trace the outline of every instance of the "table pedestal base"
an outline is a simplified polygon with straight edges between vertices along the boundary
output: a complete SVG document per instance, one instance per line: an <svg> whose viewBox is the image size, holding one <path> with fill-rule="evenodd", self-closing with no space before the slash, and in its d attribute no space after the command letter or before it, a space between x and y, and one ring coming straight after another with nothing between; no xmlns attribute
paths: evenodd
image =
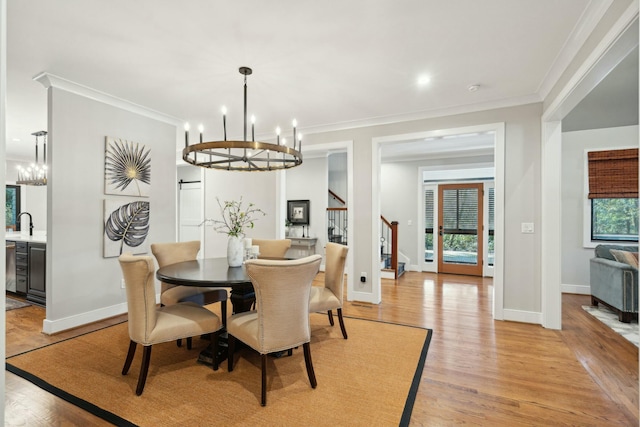
<svg viewBox="0 0 640 427"><path fill-rule="evenodd" d="M222 333L219 338L218 347L218 351L217 355L218 365L221 366L222 362L227 359L228 355L228 350L227 337L225 332L223 341L222 337ZM198 357L198 362L204 364L208 366L213 366L213 361L212 350L211 346L209 346L201 351Z"/></svg>

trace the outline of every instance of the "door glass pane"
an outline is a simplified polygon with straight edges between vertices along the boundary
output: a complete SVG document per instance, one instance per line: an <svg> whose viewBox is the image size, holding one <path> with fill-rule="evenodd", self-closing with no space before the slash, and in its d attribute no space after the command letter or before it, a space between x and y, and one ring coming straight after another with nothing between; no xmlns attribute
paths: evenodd
<svg viewBox="0 0 640 427"><path fill-rule="evenodd" d="M477 228L478 218L478 193L477 189L455 189L449 190L445 189L443 192L443 246L442 250L444 263L468 264L477 265L478 259L477 251L478 249L478 232Z"/></svg>
<svg viewBox="0 0 640 427"><path fill-rule="evenodd" d="M434 226L434 190L425 190L425 211L424 215L425 231L425 262L433 262L434 257L433 248L433 242L434 236L433 232Z"/></svg>
<svg viewBox="0 0 640 427"><path fill-rule="evenodd" d="M488 201L488 212L489 216L488 221L489 226L488 235L488 244L487 242L488 250L488 265L493 267L495 258L494 249L494 197L495 192L493 187L490 187L488 194L489 194Z"/></svg>

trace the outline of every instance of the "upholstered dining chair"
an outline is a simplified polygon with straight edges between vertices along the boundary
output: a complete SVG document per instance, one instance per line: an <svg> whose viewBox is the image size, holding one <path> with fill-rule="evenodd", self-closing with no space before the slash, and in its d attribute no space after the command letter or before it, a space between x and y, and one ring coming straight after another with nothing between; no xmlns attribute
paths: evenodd
<svg viewBox="0 0 640 427"><path fill-rule="evenodd" d="M312 282L318 271L322 257L318 254L312 256L295 260L247 260L245 264L246 270L254 286L257 303L257 310L235 314L229 317L227 325L228 339L228 371L233 372L235 344L238 339L261 354L262 387L261 392L261 405L266 406L267 368L267 354L287 350L303 345L307 373L312 388L316 388L317 384L311 358L310 343L309 299Z"/></svg>
<svg viewBox="0 0 640 427"><path fill-rule="evenodd" d="M128 353L122 371L122 375L126 375L130 368L138 344L143 345L143 354L142 363L136 390L136 395L141 395L144 389L150 362L151 350L153 345L178 339L206 334L211 334L213 355L217 353L218 345L218 338L221 328L220 318L214 313L199 305L191 302L183 302L165 306L157 307L155 298L154 263L152 256L134 256L127 253L120 256L119 260L125 282L128 311L128 327L130 342ZM213 360L214 371L218 368L215 356Z"/></svg>
<svg viewBox="0 0 640 427"><path fill-rule="evenodd" d="M313 286L311 291L310 306L310 312L327 311L330 324L334 325L332 310L336 308L343 337L347 339L348 337L344 323L342 311L343 301L344 271L348 247L343 245L330 242L326 244L326 253L324 282L324 286Z"/></svg>
<svg viewBox="0 0 640 427"><path fill-rule="evenodd" d="M171 305L180 302L190 301L200 305L207 305L217 302L221 302L221 314L223 325L226 325L228 290L224 288L195 287L189 286L179 286L161 282L161 304L165 306ZM200 249L200 241L189 241L183 242L155 243L151 244L151 250L160 268L172 264L185 261L195 260ZM187 338L187 348L191 350L191 339ZM181 346L181 339L176 343Z"/></svg>
<svg viewBox="0 0 640 427"><path fill-rule="evenodd" d="M252 239L252 244L259 247L259 256L263 258L284 258L288 249L291 247L291 239Z"/></svg>

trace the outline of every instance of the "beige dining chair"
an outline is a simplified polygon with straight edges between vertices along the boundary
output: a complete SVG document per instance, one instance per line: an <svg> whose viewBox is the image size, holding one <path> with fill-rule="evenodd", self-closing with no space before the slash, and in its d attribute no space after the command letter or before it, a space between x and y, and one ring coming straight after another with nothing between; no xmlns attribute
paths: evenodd
<svg viewBox="0 0 640 427"><path fill-rule="evenodd" d="M291 246L291 239L252 239L252 244L259 247L259 256L262 258L284 258L288 250Z"/></svg>
<svg viewBox="0 0 640 427"><path fill-rule="evenodd" d="M310 312L327 311L330 324L334 325L332 310L336 308L343 337L347 339L348 337L344 323L342 311L344 286L344 272L348 247L343 245L330 242L326 244L326 253L324 282L324 286L313 286L311 291L310 306Z"/></svg>
<svg viewBox="0 0 640 427"><path fill-rule="evenodd" d="M155 267L152 256L135 256L128 253L119 256L119 261L125 282L128 311L128 327L130 342L128 353L122 371L122 375L126 375L130 368L138 344L143 345L143 352L142 363L136 390L136 395L141 395L144 389L149 368L152 345L161 343L204 334L211 334L212 354L217 354L218 346L218 338L221 328L220 318L214 313L199 305L191 302L183 302L161 307L156 306L154 274ZM217 358L213 357L213 369L218 370Z"/></svg>
<svg viewBox="0 0 640 427"><path fill-rule="evenodd" d="M198 287L174 285L162 282L161 285L161 304L165 306L171 305L180 302L190 301L202 305L207 305L217 302L221 302L221 314L223 325L226 325L228 292L226 288L220 288ZM155 243L151 244L151 250L160 268L172 264L185 261L195 260L200 249L200 241L189 241L183 242ZM191 350L191 338L187 339L187 348ZM181 346L181 339L176 343Z"/></svg>
<svg viewBox="0 0 640 427"><path fill-rule="evenodd" d="M258 310L235 314L230 317L227 324L228 340L228 371L233 372L235 344L236 339L241 341L261 354L262 385L261 390L261 404L266 406L267 368L267 354L287 350L303 345L307 373L312 388L316 388L317 384L311 358L310 343L309 299L312 282L318 271L322 257L318 254L295 260L247 260L245 264L246 270L254 286Z"/></svg>

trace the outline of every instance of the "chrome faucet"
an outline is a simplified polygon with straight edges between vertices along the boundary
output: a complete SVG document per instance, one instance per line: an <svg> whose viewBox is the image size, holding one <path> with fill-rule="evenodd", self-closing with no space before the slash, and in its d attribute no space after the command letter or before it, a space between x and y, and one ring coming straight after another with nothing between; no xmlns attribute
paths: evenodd
<svg viewBox="0 0 640 427"><path fill-rule="evenodd" d="M29 235L32 236L33 236L33 230L34 226L32 220L32 215L28 212L24 211L26 212L22 212L17 216L16 221L19 221L21 216L24 214L28 215L29 217Z"/></svg>

